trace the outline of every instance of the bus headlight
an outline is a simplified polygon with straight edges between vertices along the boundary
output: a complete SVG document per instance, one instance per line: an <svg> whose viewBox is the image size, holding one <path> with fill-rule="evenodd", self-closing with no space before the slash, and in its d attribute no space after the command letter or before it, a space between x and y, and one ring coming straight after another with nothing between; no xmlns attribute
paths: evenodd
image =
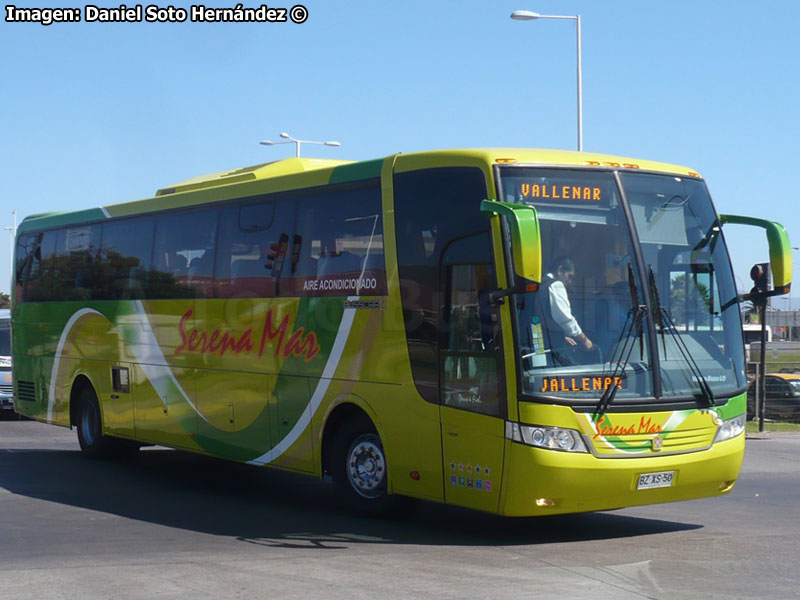
<svg viewBox="0 0 800 600"><path fill-rule="evenodd" d="M506 422L506 438L535 447L568 452L588 452L583 439L579 432L575 430L556 427L534 426Z"/></svg>
<svg viewBox="0 0 800 600"><path fill-rule="evenodd" d="M716 434L714 443L734 438L742 434L745 430L746 416L747 415L743 414L733 418L723 421Z"/></svg>

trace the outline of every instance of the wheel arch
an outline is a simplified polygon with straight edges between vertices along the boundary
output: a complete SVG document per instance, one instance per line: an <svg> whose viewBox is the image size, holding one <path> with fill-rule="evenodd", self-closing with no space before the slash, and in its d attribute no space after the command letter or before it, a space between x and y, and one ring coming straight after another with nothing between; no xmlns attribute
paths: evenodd
<svg viewBox="0 0 800 600"><path fill-rule="evenodd" d="M337 434L345 424L354 420L361 419L369 422L382 441L386 452L384 432L374 411L364 400L357 396L348 395L337 398L331 405L326 415L322 429L320 448L320 456L321 474L324 479L331 477L333 453ZM391 488L391 476L388 482ZM387 454L387 465L389 460Z"/></svg>
<svg viewBox="0 0 800 600"><path fill-rule="evenodd" d="M102 422L102 408L96 388L87 375L83 373L79 373L74 379L70 391L70 402L69 407L70 423L70 427L73 427L80 415L79 411L80 407L78 401L82 392L88 388L93 390L98 399L98 406L101 412L101 424Z"/></svg>

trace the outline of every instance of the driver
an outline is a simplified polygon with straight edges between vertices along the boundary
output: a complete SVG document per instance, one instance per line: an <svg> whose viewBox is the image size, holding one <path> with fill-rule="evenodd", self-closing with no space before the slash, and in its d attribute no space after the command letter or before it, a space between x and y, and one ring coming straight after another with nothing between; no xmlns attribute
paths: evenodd
<svg viewBox="0 0 800 600"><path fill-rule="evenodd" d="M561 363L568 364L576 364L572 357L579 346L586 352L592 351L595 346L582 330L572 312L566 287L572 284L576 271L573 261L568 257L564 256L554 261L550 270L545 276L540 293L547 291L547 302L543 302L545 319L550 339L551 350Z"/></svg>

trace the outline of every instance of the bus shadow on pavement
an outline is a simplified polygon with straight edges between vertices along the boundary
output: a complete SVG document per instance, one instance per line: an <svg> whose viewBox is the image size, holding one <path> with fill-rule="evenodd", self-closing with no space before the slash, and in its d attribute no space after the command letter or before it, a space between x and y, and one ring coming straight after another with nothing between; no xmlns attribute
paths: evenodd
<svg viewBox="0 0 800 600"><path fill-rule="evenodd" d="M305 476L244 465L161 448L147 448L128 461L88 461L76 451L48 450L0 450L0 487L15 494L170 527L235 538L244 543L272 547L306 549L340 549L363 543L446 545L514 545L614 539L698 529L703 525L629 516L616 513L587 513L531 518L508 518L425 502L415 503L411 511L379 518L356 515L340 505L331 486Z"/></svg>

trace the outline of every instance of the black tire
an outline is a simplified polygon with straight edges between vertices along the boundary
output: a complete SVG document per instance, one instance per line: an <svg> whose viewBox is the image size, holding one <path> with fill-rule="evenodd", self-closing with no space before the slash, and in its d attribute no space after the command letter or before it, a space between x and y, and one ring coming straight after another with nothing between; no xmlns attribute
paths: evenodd
<svg viewBox="0 0 800 600"><path fill-rule="evenodd" d="M78 408L77 431L79 443L82 452L87 458L98 459L112 458L118 456L119 447L112 438L102 435L102 417L96 394L92 388L87 386L82 389L78 397Z"/></svg>
<svg viewBox="0 0 800 600"><path fill-rule="evenodd" d="M358 417L345 423L337 434L333 447L332 468L333 481L340 499L349 507L363 513L374 514L384 514L391 511L396 505L396 498L388 494L388 478L387 463L381 440L371 421L365 417Z"/></svg>

